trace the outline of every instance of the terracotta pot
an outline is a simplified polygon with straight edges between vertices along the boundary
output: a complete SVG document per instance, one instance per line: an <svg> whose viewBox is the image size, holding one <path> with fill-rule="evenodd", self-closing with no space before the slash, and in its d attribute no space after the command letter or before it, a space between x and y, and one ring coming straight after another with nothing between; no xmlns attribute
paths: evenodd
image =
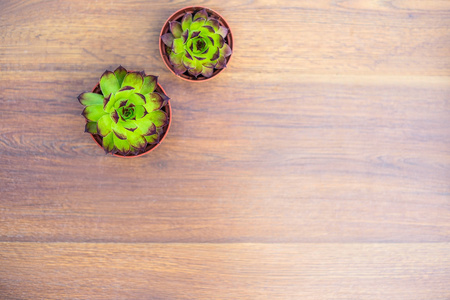
<svg viewBox="0 0 450 300"><path fill-rule="evenodd" d="M186 72L182 74L178 75L173 71L173 67L166 52L166 46L160 37L169 31L169 21L177 21L181 22L182 17L187 13L191 13L193 14L199 10L206 9L209 15L215 18L219 21L220 25L228 28L228 33L225 39L226 42L230 47L233 51L233 40L232 33L230 27L224 18L220 14L213 10L205 7L197 6L190 6L181 9L176 12L170 16L164 24L160 34L159 42L159 46L160 54L165 64L170 71L175 75L185 80L192 82L203 82L211 79L217 75L225 69L215 69L212 76L208 78L201 75L197 77L191 75ZM227 66L230 61L232 54L227 57Z"/></svg>
<svg viewBox="0 0 450 300"><path fill-rule="evenodd" d="M168 116L168 124L162 127L164 131L160 138L159 143L155 144L148 144L146 148L143 152L136 155L130 154L127 155L113 154L113 156L124 158L132 158L142 156L149 153L158 147L162 142L165 138L170 128L172 120L172 112L170 103L169 99L167 103L162 109ZM97 134L91 134L93 139L99 146L103 151L102 141L102 137ZM161 92L166 94L164 90L161 85L157 82L156 92ZM91 92L101 94L99 83L94 88Z"/></svg>

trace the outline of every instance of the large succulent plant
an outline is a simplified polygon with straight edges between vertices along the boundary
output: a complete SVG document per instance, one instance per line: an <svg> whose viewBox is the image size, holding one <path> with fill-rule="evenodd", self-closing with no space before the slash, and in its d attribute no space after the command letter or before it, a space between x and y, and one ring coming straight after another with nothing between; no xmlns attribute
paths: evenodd
<svg viewBox="0 0 450 300"><path fill-rule="evenodd" d="M168 116L162 109L169 99L165 94L155 91L157 84L157 77L140 72L129 72L120 65L114 72L105 71L100 79L99 86L101 93L91 92L85 92L79 95L78 99L85 107L82 114L87 119L85 132L102 136L102 145L106 153L118 153L122 155L142 153L149 144L159 143L159 137L168 121Z"/></svg>
<svg viewBox="0 0 450 300"><path fill-rule="evenodd" d="M197 78L200 74L206 77L211 77L213 73L214 69L221 69L226 67L227 57L231 55L232 51L225 39L228 33L228 29L220 24L218 20L208 15L206 9L202 9L194 14L190 13L186 13L182 18L181 22L175 21L169 22L170 31L162 35L161 38L166 47L166 52L173 67L174 72L179 75L187 71L191 75Z"/></svg>

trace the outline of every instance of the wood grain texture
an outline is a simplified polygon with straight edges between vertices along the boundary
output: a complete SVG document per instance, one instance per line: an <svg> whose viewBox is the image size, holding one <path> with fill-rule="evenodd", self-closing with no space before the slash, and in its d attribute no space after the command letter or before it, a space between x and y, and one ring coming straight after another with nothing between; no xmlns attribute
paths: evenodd
<svg viewBox="0 0 450 300"><path fill-rule="evenodd" d="M0 299L125 299L449 299L450 218L450 2L439 0L417 1L395 0L309 0L201 1L73 1L9 0L0 2L0 261ZM174 119L166 140L155 152L137 159L122 159L106 156L85 132L78 95L93 88L104 70L120 66L156 75L171 99ZM159 57L158 36L164 21L177 9L190 5L204 5L221 13L232 27L235 47L230 65L219 77L202 84L187 83L170 74Z"/></svg>
<svg viewBox="0 0 450 300"><path fill-rule="evenodd" d="M337 246L333 244L133 244L69 243L2 243L1 270L2 285L12 288L6 295L13 299L29 298L64 299L87 299L96 294L96 299L291 299L318 299L319 292L324 299L448 299L450 295L449 280L450 264L449 255L450 244L349 244ZM44 277L36 278L36 273L46 273Z"/></svg>

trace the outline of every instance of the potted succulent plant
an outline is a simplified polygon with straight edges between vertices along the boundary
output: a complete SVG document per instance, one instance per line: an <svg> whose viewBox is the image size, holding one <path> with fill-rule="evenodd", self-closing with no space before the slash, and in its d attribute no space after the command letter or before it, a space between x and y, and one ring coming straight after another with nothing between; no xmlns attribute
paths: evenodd
<svg viewBox="0 0 450 300"><path fill-rule="evenodd" d="M81 93L78 97L79 102L85 106L82 113L86 120L85 131L91 134L94 139L107 153L111 153L116 156L127 157L134 157L147 153L157 147L166 135L169 129L171 121L171 109L169 99L157 81L157 76L147 75L143 72L131 72L120 66L113 72L105 71L93 91Z"/></svg>
<svg viewBox="0 0 450 300"><path fill-rule="evenodd" d="M216 12L210 9L202 7L186 7L174 13L165 23L161 31L159 47L162 58L167 67L176 75L184 79L191 81L205 81L220 73L225 68L231 57L233 45L233 38L229 27L225 19Z"/></svg>

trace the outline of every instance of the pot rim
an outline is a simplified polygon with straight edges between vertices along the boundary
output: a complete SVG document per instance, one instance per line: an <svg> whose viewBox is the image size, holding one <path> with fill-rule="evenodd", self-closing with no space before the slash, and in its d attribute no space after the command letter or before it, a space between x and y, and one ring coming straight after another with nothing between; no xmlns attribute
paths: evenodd
<svg viewBox="0 0 450 300"><path fill-rule="evenodd" d="M216 70L211 77L203 77L200 79L194 79L195 77L190 75L186 75L182 76L183 74L178 75L173 71L172 66L165 52L165 45L162 41L161 36L169 31L168 29L169 25L168 26L169 21L174 20L175 16L181 13L185 13L198 10L205 9L209 12L216 15L219 22L228 29L227 40L230 47L233 51L233 37L231 29L229 25L224 17L214 10L207 7L201 6L187 6L176 11L166 20L161 30L159 38L159 48L160 54L164 63L169 70L176 76L184 80L191 82L203 82L208 81L220 74L226 67L222 69L214 69ZM227 65L230 63L233 52L227 59Z"/></svg>

